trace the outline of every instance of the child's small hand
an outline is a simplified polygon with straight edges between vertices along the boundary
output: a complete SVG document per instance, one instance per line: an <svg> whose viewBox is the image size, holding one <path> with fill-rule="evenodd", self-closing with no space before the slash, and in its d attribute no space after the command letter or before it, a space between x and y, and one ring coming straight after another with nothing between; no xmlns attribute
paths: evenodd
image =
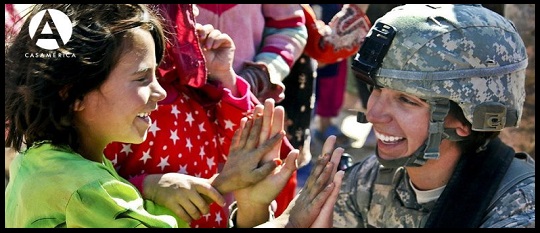
<svg viewBox="0 0 540 233"><path fill-rule="evenodd" d="M202 216L209 213L209 204L215 202L221 206L224 206L226 202L224 197L211 185L209 180L192 176L176 173L167 173L165 174L157 174L147 175L144 182L144 196L149 199L159 204L168 208L174 212L182 219L189 223L190 222L198 219Z"/></svg>
<svg viewBox="0 0 540 233"><path fill-rule="evenodd" d="M218 80L226 86L232 82L235 82L235 75L234 71L232 67L234 57L235 45L231 37L215 28L210 24L201 25L197 23L196 26L196 30L199 37L199 42L203 52L206 62L206 66L209 78Z"/></svg>
<svg viewBox="0 0 540 233"><path fill-rule="evenodd" d="M280 107L274 107L274 102L268 99L265 104L256 106L253 116L245 117L240 121L240 126L234 135L232 139L228 158L222 170L211 184L223 194L227 193L253 185L261 181L273 172L275 168L282 164L279 158L279 148L285 134L283 127L284 108Z"/></svg>

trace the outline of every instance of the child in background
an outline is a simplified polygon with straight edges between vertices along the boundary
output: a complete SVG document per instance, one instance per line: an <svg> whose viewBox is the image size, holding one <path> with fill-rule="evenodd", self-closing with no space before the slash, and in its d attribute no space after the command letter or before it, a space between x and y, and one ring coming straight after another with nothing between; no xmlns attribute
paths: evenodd
<svg viewBox="0 0 540 233"><path fill-rule="evenodd" d="M337 125L333 124L332 120L338 116L342 107L349 67L348 60L360 47L363 43L365 37L371 26L371 22L365 13L370 4L317 4L307 5L303 5L305 11L309 37L305 52L318 62L317 77L315 87L315 105L314 112L319 118L317 129L312 134L313 138L322 142L330 135L337 135L337 144L345 148L350 147L351 141L349 137L345 135Z"/></svg>
<svg viewBox="0 0 540 233"><path fill-rule="evenodd" d="M296 114L290 111L296 111L295 106L280 103L285 99L285 88L286 78L291 72L292 66L300 56L305 45L307 36L302 9L299 4L196 4L199 11L195 21L204 25L209 24L232 38L237 47L234 55L233 66L234 71L250 85L250 89L254 96L254 101L262 103L268 98L274 99L276 104L284 106L287 114L285 119L296 119ZM294 174L287 185L276 199L276 216L280 215L294 197L297 180L296 174ZM295 132L291 129L298 124L293 121L294 126L287 126L288 138L284 139L282 156L289 153L284 150L300 149L299 166L305 165L306 150L299 146L303 145L291 137ZM297 81L299 77L294 77L292 81ZM298 98L291 95L289 99Z"/></svg>

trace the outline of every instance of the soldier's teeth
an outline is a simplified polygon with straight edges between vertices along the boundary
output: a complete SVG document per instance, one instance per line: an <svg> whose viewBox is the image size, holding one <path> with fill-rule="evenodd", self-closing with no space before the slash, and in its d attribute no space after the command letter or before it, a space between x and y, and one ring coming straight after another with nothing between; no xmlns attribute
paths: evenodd
<svg viewBox="0 0 540 233"><path fill-rule="evenodd" d="M377 132L375 132L376 137L380 140L384 142L394 142L404 139L403 137L390 136L381 134Z"/></svg>

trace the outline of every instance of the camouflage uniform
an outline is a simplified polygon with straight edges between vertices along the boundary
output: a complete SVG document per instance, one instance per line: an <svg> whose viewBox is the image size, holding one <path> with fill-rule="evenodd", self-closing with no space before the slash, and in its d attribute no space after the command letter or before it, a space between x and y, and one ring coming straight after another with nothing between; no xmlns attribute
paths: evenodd
<svg viewBox="0 0 540 233"><path fill-rule="evenodd" d="M526 49L512 22L478 4L470 5L459 4L429 5L412 4L396 7L375 22L352 65L357 77L369 84L402 92L416 96L427 101L432 111L428 138L421 147L409 157L386 161L375 154L347 169L334 210L334 227L391 227L414 228L425 227L440 198L419 205L415 191L410 184L405 166L422 166L427 159L439 159L439 142L443 139L458 141L462 139L456 133L442 127L448 110L447 101L453 101L462 109L465 117L471 124L474 131L495 132L507 127L517 127L520 123L525 97L525 69L528 63ZM498 189L482 216L479 227L535 227L535 186L534 161L529 156L528 175L517 179L520 169L514 166L518 161L515 157L508 170L504 175ZM377 42L381 38L390 38L388 52L384 51L384 42ZM487 147L497 144L508 147L496 138L490 142ZM396 33L392 40L391 33L393 29ZM505 181L515 178L516 183ZM492 157L498 158L496 151ZM465 155L476 155L470 152ZM465 203L454 203L461 206Z"/></svg>
<svg viewBox="0 0 540 233"><path fill-rule="evenodd" d="M393 169L385 169L379 170L380 165L376 156L373 155L347 169L342 184L339 196L334 207L334 227L341 228L365 228L369 227L384 228L422 228L435 204L436 200L421 204L417 204L416 195L409 183L409 178L404 168ZM499 198L495 200L484 216L481 226L482 228L519 227L535 227L535 176L526 179L514 185ZM376 181L381 172L393 172L392 179L386 185Z"/></svg>

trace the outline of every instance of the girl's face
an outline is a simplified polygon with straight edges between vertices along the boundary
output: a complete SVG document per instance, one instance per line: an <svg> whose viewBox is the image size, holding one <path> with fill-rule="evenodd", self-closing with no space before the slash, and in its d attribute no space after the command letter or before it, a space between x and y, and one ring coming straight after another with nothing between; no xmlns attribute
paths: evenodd
<svg viewBox="0 0 540 233"><path fill-rule="evenodd" d="M430 108L428 103L415 96L387 88L374 88L368 100L366 116L367 120L373 124L373 129L377 138L377 148L379 156L384 159L389 160L396 159L409 156L421 146L428 136L428 129L430 114Z"/></svg>
<svg viewBox="0 0 540 233"><path fill-rule="evenodd" d="M166 98L166 91L159 85L155 73L156 69L155 48L154 41L149 31L137 28L130 33L128 39L132 40L125 48L118 64L111 72L101 87L88 93L80 103L76 103L76 121L83 141L91 141L100 142L96 146L104 146L113 141L117 141L129 143L142 143L145 139L149 128L152 122L148 115L153 110L157 109L157 102Z"/></svg>

